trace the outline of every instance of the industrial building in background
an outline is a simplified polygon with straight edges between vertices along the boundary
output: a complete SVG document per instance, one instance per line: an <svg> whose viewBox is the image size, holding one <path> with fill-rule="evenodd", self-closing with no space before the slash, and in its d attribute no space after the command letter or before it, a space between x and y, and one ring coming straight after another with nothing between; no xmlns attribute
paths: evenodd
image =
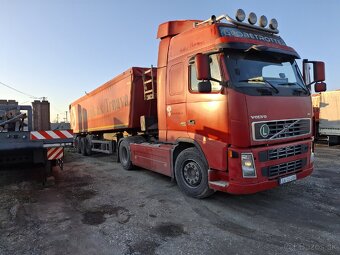
<svg viewBox="0 0 340 255"><path fill-rule="evenodd" d="M52 166L57 164L62 167L64 152L64 146L72 142L72 131L51 131L49 119L50 115L49 101L35 101L31 105L20 105L14 100L0 100L0 169L7 169L17 165L31 166L42 172L43 182L51 172Z"/></svg>

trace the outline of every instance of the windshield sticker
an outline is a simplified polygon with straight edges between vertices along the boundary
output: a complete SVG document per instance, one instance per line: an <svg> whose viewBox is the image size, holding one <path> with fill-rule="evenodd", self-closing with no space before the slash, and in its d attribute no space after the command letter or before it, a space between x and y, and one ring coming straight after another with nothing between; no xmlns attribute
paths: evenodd
<svg viewBox="0 0 340 255"><path fill-rule="evenodd" d="M277 44L286 46L285 42L279 37L275 36L261 34L247 31L243 31L236 28L226 27L219 27L220 35L223 37L236 37L241 38L252 39L260 41L264 41L264 42Z"/></svg>

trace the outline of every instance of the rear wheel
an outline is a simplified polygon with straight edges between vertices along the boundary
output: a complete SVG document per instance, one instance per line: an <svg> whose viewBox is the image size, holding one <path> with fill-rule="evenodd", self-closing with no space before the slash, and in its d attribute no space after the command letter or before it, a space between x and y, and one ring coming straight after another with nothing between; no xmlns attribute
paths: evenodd
<svg viewBox="0 0 340 255"><path fill-rule="evenodd" d="M80 149L81 153L83 156L87 156L86 147L87 142L85 137L81 137L80 140Z"/></svg>
<svg viewBox="0 0 340 255"><path fill-rule="evenodd" d="M197 149L195 148L189 148L182 151L178 156L175 163L175 175L179 188L186 194L192 197L199 198L204 198L209 196L213 194L214 190L210 189L208 185L208 166Z"/></svg>
<svg viewBox="0 0 340 255"><path fill-rule="evenodd" d="M144 137L140 136L131 136L123 138L119 145L119 147L118 149L120 162L124 169L129 170L130 170L134 167L133 166L131 159L131 155L130 144L133 143L142 143L146 141Z"/></svg>
<svg viewBox="0 0 340 255"><path fill-rule="evenodd" d="M77 153L81 153L81 148L80 144L81 140L81 137L77 136L75 139L75 148L77 152Z"/></svg>
<svg viewBox="0 0 340 255"><path fill-rule="evenodd" d="M133 167L133 165L131 161L130 144L126 139L123 139L119 146L119 152L120 162L124 169L127 170L131 170Z"/></svg>
<svg viewBox="0 0 340 255"><path fill-rule="evenodd" d="M85 142L85 146L86 154L90 156L92 153L92 147L91 149L92 145L92 135L88 135L87 137L86 135Z"/></svg>

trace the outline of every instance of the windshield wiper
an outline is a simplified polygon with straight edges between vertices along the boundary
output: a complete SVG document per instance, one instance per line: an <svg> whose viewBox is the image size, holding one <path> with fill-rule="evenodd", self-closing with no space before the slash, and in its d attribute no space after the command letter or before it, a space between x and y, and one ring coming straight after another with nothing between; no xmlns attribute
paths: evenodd
<svg viewBox="0 0 340 255"><path fill-rule="evenodd" d="M276 84L278 85L297 85L303 90L305 94L309 94L309 91L304 87L298 83L296 82L288 82L284 83Z"/></svg>
<svg viewBox="0 0 340 255"><path fill-rule="evenodd" d="M264 82L264 83L269 85L276 93L277 95L279 92L279 90L271 83L267 80L263 78L249 78L251 79L241 80L238 82Z"/></svg>

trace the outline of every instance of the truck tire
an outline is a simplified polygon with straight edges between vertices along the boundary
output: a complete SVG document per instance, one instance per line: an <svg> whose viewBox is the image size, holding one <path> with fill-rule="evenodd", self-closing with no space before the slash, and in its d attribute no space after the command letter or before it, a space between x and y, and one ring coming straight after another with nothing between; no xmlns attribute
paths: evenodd
<svg viewBox="0 0 340 255"><path fill-rule="evenodd" d="M119 146L119 152L120 162L122 166L125 170L131 170L133 167L131 160L130 144L129 142L125 137L121 142Z"/></svg>
<svg viewBox="0 0 340 255"><path fill-rule="evenodd" d="M81 137L80 140L80 149L81 153L83 156L87 156L86 148L86 144L87 142L85 137Z"/></svg>
<svg viewBox="0 0 340 255"><path fill-rule="evenodd" d="M212 195L215 191L209 188L208 183L208 166L197 149L195 148L187 148L180 153L177 158L175 164L175 175L179 188L186 194L192 197L197 198L204 198Z"/></svg>
<svg viewBox="0 0 340 255"><path fill-rule="evenodd" d="M123 138L119 144L119 146L118 150L120 162L121 164L125 170L130 170L134 167L132 163L131 158L130 144L133 143L142 143L146 141L144 137L140 136L131 136Z"/></svg>
<svg viewBox="0 0 340 255"><path fill-rule="evenodd" d="M75 148L77 152L77 153L81 153L81 146L80 145L81 141L81 137L77 136L75 139Z"/></svg>
<svg viewBox="0 0 340 255"><path fill-rule="evenodd" d="M86 153L89 157L92 153L92 137L91 135L87 135L85 139L85 147Z"/></svg>

